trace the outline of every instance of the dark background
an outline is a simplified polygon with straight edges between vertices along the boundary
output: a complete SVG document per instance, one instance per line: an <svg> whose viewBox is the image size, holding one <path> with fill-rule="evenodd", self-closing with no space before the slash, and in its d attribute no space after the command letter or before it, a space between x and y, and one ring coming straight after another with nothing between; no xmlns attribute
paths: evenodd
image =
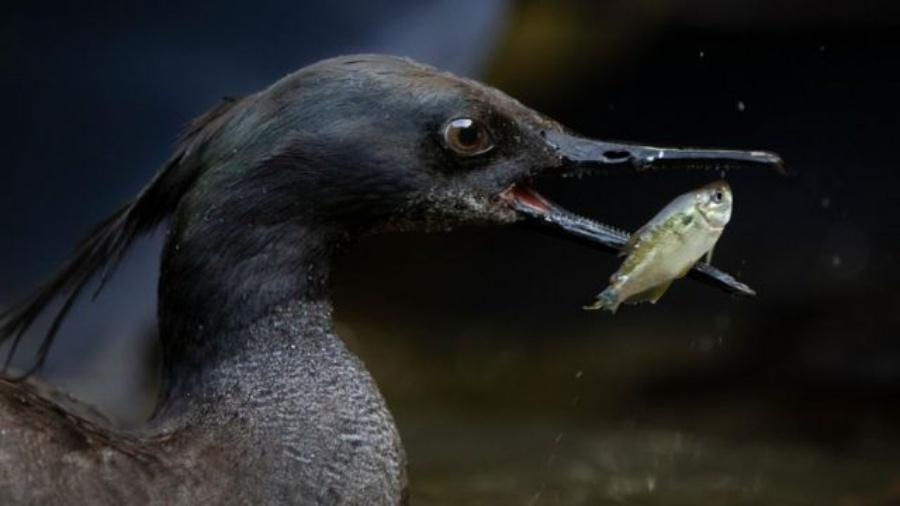
<svg viewBox="0 0 900 506"><path fill-rule="evenodd" d="M160 6L136 2L16 4L0 19L0 89L5 104L0 136L0 304L11 302L52 272L85 230L135 193L164 159L181 126L221 97L251 92L316 59L354 51L403 54L487 82L588 136L666 144L773 150L787 160L792 176L742 172L727 175L735 193L735 214L716 251L714 262L759 290L759 298L738 300L692 281L679 282L657 306L627 307L615 316L581 311L618 265L612 256L522 229L470 229L442 235L408 234L371 238L340 260L335 282L337 314L344 337L366 360L396 412L412 458L412 478L435 497L461 486L446 469L494 454L478 434L511 433L538 420L549 441L525 435L506 441L502 451L534 453L542 471L520 468L501 457L495 467L511 476L552 475L544 462L555 435L583 426L630 427L715 440L708 467L735 467L730 476L740 482L745 464L732 448L774 448L782 460L847 477L846 486L826 491L826 497L854 500L895 497L900 468L893 459L897 432L900 355L898 160L900 125L900 4L895 2L731 1L700 0L576 2L432 1L255 2ZM154 382L153 318L159 235L136 246L112 284L94 304L82 304L69 320L44 375L126 421L140 419L152 405ZM637 228L675 195L713 179L717 174L650 174L549 182L541 190L570 209L627 229ZM629 439L616 429L584 440L621 441L621 453L638 455L647 438ZM436 447L449 433L433 430L449 425L469 452L455 457ZM557 487L564 503L575 488L565 472L537 493ZM575 463L586 445L548 453ZM759 463L762 479L791 471ZM606 499L627 488L605 480ZM474 418L489 425L465 425Z"/></svg>

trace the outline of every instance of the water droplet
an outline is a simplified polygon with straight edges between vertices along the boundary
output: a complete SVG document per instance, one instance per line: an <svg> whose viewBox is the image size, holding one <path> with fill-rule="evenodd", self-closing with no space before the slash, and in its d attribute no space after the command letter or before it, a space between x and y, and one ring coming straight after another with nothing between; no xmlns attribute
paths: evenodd
<svg viewBox="0 0 900 506"><path fill-rule="evenodd" d="M705 57L705 51L702 51L702 49L699 53L699 58L702 59Z"/></svg>
<svg viewBox="0 0 900 506"><path fill-rule="evenodd" d="M691 341L690 344L690 349L696 350L702 353L711 353L717 346L721 344L721 341L710 335L705 335Z"/></svg>
<svg viewBox="0 0 900 506"><path fill-rule="evenodd" d="M870 255L870 248L869 241L865 233L858 227L849 223L841 223L833 226L828 232L822 246L823 255L822 260L823 265L838 281L849 281L855 279L866 269Z"/></svg>
<svg viewBox="0 0 900 506"><path fill-rule="evenodd" d="M744 112L746 108L746 106L744 102L742 101L738 101L736 105L738 111L740 112Z"/></svg>

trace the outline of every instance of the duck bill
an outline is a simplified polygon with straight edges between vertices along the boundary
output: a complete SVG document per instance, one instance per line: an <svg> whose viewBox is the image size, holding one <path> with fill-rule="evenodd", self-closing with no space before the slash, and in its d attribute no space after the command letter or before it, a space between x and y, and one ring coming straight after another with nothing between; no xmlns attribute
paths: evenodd
<svg viewBox="0 0 900 506"><path fill-rule="evenodd" d="M548 131L544 136L547 142L556 152L564 169L589 169L616 168L636 171L677 169L684 170L698 169L703 170L759 169L769 169L784 174L785 170L783 160L776 154L764 151L751 151L656 147L636 144L601 141L582 138L562 132Z"/></svg>
<svg viewBox="0 0 900 506"><path fill-rule="evenodd" d="M559 132L547 132L544 137L559 157L559 166L546 172L556 172L562 175L606 169L641 171L652 170L692 170L769 169L779 173L786 173L780 156L770 152L650 147L642 145L591 140ZM593 245L611 252L618 252L628 243L628 233L605 224L577 215L548 200L526 183L512 185L500 197L529 224L536 225L543 231ZM702 261L696 264L691 273L692 277L738 295L755 295L755 290L728 274Z"/></svg>

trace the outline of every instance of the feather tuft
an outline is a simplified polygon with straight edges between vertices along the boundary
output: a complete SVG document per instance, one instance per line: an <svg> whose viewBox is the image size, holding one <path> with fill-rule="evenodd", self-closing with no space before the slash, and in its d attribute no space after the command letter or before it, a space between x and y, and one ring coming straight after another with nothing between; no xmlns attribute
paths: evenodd
<svg viewBox="0 0 900 506"><path fill-rule="evenodd" d="M1 373L11 381L20 381L32 375L42 367L64 320L88 283L102 270L99 284L93 295L99 294L135 238L154 229L171 215L184 195L188 192L202 172L202 152L210 138L219 132L243 99L227 99L189 124L178 143L173 156L135 198L105 220L94 227L76 249L73 255L53 278L30 295L0 314L0 344L11 342ZM63 304L56 313L38 348L34 364L22 373L13 377L9 375L9 367L26 333L36 320L57 297L63 297Z"/></svg>

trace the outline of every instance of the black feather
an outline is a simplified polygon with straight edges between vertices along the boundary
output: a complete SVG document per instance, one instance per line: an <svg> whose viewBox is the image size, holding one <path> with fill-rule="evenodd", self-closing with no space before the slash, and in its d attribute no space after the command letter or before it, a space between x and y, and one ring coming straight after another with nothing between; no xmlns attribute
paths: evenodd
<svg viewBox="0 0 900 506"><path fill-rule="evenodd" d="M242 100L229 98L192 122L185 131L178 143L173 156L135 198L91 230L62 269L48 282L32 294L0 314L0 344L12 340L2 371L5 376L23 337L34 322L58 296L66 298L43 337L33 365L17 377L8 379L21 380L36 372L44 363L60 327L74 303L90 280L102 269L102 275L94 296L98 294L136 237L152 230L174 212L180 200L190 189L203 170L202 153L210 137L221 128Z"/></svg>

